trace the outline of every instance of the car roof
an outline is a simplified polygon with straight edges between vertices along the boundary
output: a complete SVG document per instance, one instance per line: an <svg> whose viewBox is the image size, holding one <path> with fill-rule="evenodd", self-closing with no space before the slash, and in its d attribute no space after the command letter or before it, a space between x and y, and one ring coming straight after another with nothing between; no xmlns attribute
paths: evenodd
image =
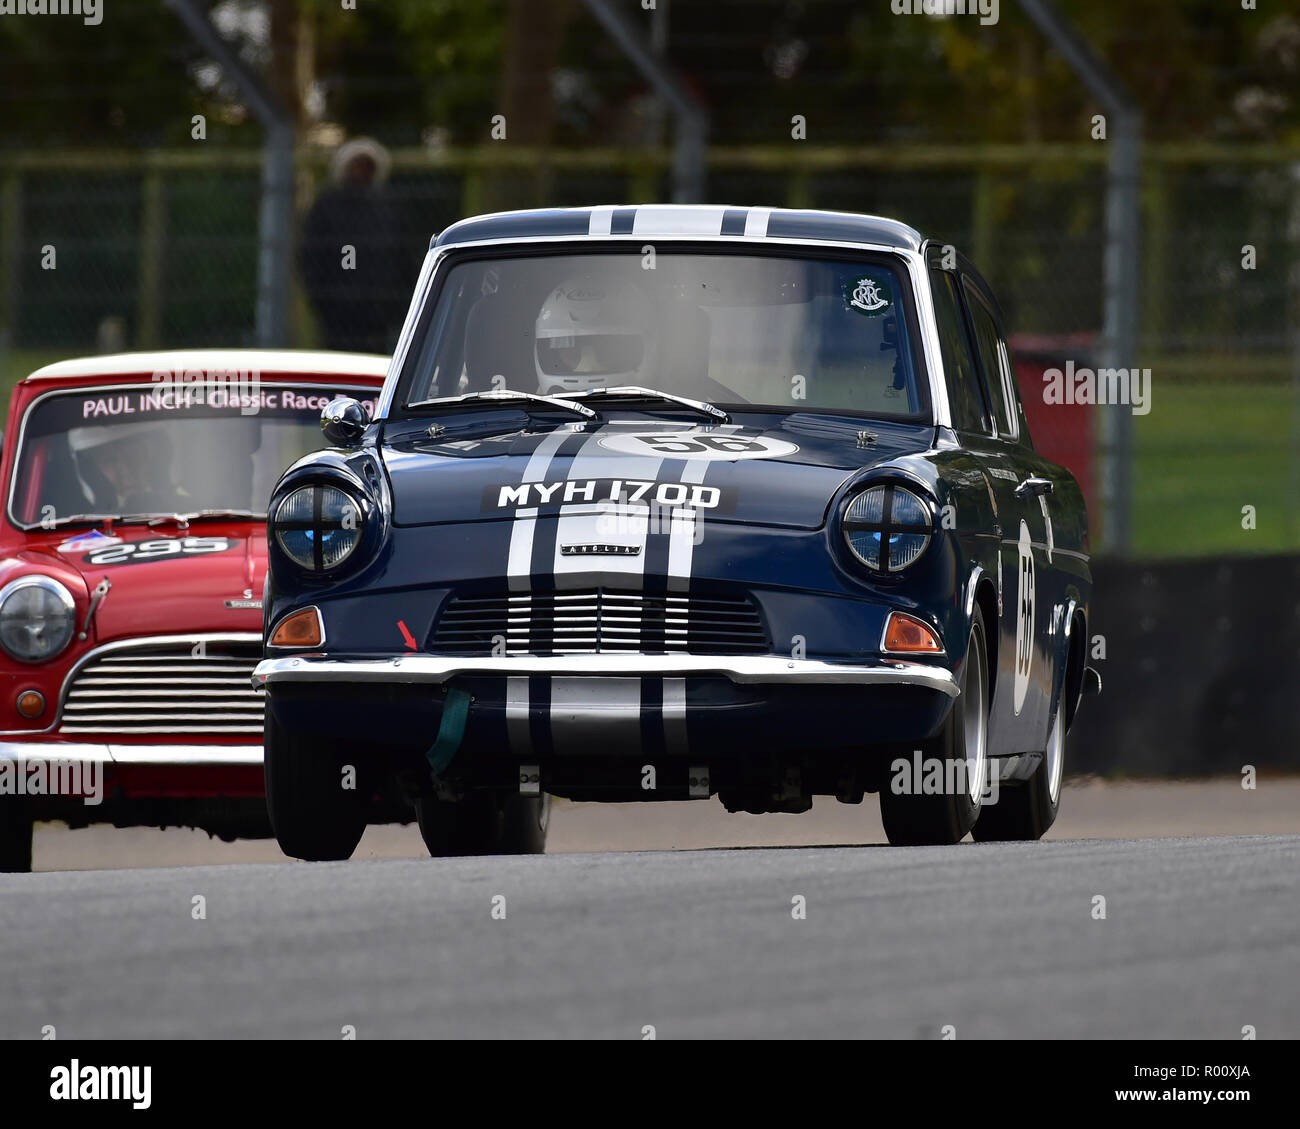
<svg viewBox="0 0 1300 1129"><path fill-rule="evenodd" d="M225 372L236 371L290 375L312 375L386 377L390 358L381 355L324 351L235 349L182 349L178 350L118 354L71 359L44 366L25 379L30 381L93 376L109 377L193 370Z"/></svg>
<svg viewBox="0 0 1300 1129"><path fill-rule="evenodd" d="M461 219L431 240L431 248L488 240L628 236L644 237L665 236L703 239L733 237L757 241L789 242L810 241L861 243L915 252L920 250L924 240L916 230L901 222L881 217L843 212L715 205L600 205L580 208L509 211Z"/></svg>

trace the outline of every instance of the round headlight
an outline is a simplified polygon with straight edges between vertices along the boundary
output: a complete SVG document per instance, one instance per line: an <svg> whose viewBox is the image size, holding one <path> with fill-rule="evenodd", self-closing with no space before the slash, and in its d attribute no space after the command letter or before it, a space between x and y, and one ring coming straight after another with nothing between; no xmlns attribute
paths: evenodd
<svg viewBox="0 0 1300 1129"><path fill-rule="evenodd" d="M32 663L42 662L54 657L67 647L75 631L75 604L67 588L58 581L46 576L32 575L19 578L0 589L0 646L16 660Z"/></svg>
<svg viewBox="0 0 1300 1129"><path fill-rule="evenodd" d="M273 522L274 534L280 548L297 566L310 571L327 571L340 565L353 553L360 541L363 521L361 507L351 496L340 489L327 485L313 485L298 489L283 499L276 510Z"/></svg>
<svg viewBox="0 0 1300 1129"><path fill-rule="evenodd" d="M864 564L876 572L893 573L906 568L922 555L930 540L933 521L927 506L914 494L899 486L881 485L871 487L856 496L847 508L843 524L844 535L851 552Z"/></svg>

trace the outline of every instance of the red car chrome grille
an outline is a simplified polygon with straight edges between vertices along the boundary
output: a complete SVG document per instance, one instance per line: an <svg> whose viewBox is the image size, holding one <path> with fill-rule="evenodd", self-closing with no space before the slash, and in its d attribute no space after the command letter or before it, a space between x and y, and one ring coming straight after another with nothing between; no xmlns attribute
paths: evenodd
<svg viewBox="0 0 1300 1129"><path fill-rule="evenodd" d="M96 656L77 670L64 698L59 732L63 734L98 734L249 735L262 733L264 692L251 686L251 672L261 657L261 643L207 642L197 655L191 642L118 647Z"/></svg>

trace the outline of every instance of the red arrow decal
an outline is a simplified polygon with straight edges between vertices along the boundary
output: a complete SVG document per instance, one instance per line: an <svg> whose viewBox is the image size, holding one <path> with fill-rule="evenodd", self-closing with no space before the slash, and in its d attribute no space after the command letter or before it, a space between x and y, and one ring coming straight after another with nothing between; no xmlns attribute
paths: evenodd
<svg viewBox="0 0 1300 1129"><path fill-rule="evenodd" d="M410 650L417 650L417 643L407 627L404 621L398 620L397 625L401 632L404 639L406 648Z"/></svg>

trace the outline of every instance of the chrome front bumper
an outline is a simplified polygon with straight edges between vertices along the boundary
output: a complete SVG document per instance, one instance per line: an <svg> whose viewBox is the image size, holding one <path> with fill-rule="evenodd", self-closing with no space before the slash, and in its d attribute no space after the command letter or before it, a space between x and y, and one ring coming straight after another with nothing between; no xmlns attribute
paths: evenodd
<svg viewBox="0 0 1300 1129"><path fill-rule="evenodd" d="M28 741L0 741L0 760L57 762L62 761L161 766L181 765L188 766L260 766L263 762L263 745L141 745L62 742L38 738Z"/></svg>
<svg viewBox="0 0 1300 1129"><path fill-rule="evenodd" d="M828 685L910 685L938 691L950 698L957 698L960 691L951 672L939 666L883 659L862 663L846 664L771 656L718 656L611 654L480 658L448 656L404 655L385 658L334 658L315 653L263 660L253 671L254 687L284 682L337 682L442 683L459 676L517 677L521 676L674 678L720 676L739 684Z"/></svg>

